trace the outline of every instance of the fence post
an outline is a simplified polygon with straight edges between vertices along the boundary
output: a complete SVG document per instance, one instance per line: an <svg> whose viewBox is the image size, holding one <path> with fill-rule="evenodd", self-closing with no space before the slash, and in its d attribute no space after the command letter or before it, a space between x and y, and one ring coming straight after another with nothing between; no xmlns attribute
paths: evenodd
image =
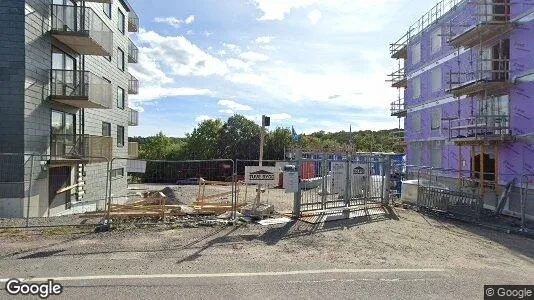
<svg viewBox="0 0 534 300"><path fill-rule="evenodd" d="M320 171L320 177L321 175L323 179L322 182L322 187L321 204L322 210L325 210L326 208L327 193L328 185L327 180L328 182L328 171L327 164L328 166L327 154L324 154L322 158L321 166Z"/></svg>
<svg viewBox="0 0 534 300"><path fill-rule="evenodd" d="M237 182L236 184L237 178L237 174L236 163L232 160L233 167L232 168L232 200L231 198L232 204L232 216L233 224L236 225L237 217Z"/></svg>
<svg viewBox="0 0 534 300"><path fill-rule="evenodd" d="M301 207L301 191L300 186L301 188L300 178L301 180L300 171L300 165L302 158L302 150L297 150L295 154L295 168L298 175L298 188L296 193L294 193L294 199L293 214L294 218L298 218L300 217Z"/></svg>
<svg viewBox="0 0 534 300"><path fill-rule="evenodd" d="M30 163L30 172L29 183L27 199L27 203L26 220L26 227L29 227L29 220L30 208L31 196L32 188L33 174L34 158L34 154L31 154Z"/></svg>

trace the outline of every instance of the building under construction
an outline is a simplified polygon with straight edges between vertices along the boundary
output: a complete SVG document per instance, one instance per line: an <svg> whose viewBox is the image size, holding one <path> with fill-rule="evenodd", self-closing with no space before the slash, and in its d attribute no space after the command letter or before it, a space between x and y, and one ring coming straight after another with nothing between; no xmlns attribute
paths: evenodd
<svg viewBox="0 0 534 300"><path fill-rule="evenodd" d="M518 192L525 189L534 178L534 78L534 1L524 0L443 0L438 3L411 26L398 41L390 45L391 56L399 67L388 76L392 86L399 90L399 97L391 105L391 115L399 118L399 125L404 124L403 142L406 146L407 161L408 165L425 166L446 170L457 170L458 182L470 179L483 197L485 208L494 208L505 186L511 182ZM519 193L511 197L505 212L509 214L519 214L522 208ZM534 200L526 199L524 207L528 218L534 218ZM530 189L534 188L531 182Z"/></svg>

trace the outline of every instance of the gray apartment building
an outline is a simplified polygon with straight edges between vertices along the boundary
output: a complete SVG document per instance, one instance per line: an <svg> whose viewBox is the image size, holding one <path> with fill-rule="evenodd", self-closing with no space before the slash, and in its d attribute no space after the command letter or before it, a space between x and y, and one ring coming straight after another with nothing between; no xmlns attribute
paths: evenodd
<svg viewBox="0 0 534 300"><path fill-rule="evenodd" d="M128 127L138 125L138 112L128 108L128 95L138 93L138 81L128 73L128 64L137 62L138 50L129 37L130 33L138 31L139 19L127 0L101 0L85 1L63 0L0 0L0 217L42 217L103 209L107 194L126 194L118 190L127 188L125 161L114 163L109 175L113 181L113 190L108 193L108 161L114 157L136 157L137 145L128 142Z"/></svg>

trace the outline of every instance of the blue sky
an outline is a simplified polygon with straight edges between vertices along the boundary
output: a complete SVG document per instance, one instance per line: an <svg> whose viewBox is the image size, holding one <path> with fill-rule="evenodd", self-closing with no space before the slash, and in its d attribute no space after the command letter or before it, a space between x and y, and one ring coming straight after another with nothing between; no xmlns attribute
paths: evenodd
<svg viewBox="0 0 534 300"><path fill-rule="evenodd" d="M386 74L392 71L395 63L389 56L389 43L396 41L414 20L434 4L427 0L243 0L197 0L163 1L129 0L140 17L141 30L131 36L140 48L139 63L130 65L130 72L140 80L140 94L130 96L130 106L140 110L140 127L130 127L129 135L151 135L160 131L169 136L183 136L203 120L213 118L225 119L237 112L258 123L262 114L271 115L271 126L294 127L299 134L322 130L327 131L347 130L351 123L353 130L396 128L398 124L396 119L389 116L389 105L397 96L397 92L385 82Z"/></svg>

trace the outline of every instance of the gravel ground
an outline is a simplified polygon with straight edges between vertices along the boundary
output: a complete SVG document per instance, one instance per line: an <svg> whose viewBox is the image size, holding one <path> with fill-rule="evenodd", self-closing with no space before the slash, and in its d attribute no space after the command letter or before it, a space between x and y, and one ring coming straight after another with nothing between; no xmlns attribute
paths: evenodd
<svg viewBox="0 0 534 300"><path fill-rule="evenodd" d="M255 265L273 266L280 265L305 267L310 264L332 268L337 267L369 267L394 268L407 267L484 268L512 270L516 272L532 272L534 268L534 240L480 228L466 224L427 217L410 210L396 209L396 215L359 218L313 225L302 222L293 222L281 225L263 226L254 224L238 227L217 226L213 227L199 226L195 228L175 227L157 227L108 232L99 234L86 232L56 232L4 230L0 232L0 252L5 260L40 253L50 256L93 259L115 259L144 260L158 263L158 272L171 271L178 264L193 265L199 272L204 267L208 272L211 265L223 263L236 271L244 270ZM109 268L121 268L110 261ZM145 270L151 270L152 265L144 265ZM169 260L173 263L162 263Z"/></svg>

